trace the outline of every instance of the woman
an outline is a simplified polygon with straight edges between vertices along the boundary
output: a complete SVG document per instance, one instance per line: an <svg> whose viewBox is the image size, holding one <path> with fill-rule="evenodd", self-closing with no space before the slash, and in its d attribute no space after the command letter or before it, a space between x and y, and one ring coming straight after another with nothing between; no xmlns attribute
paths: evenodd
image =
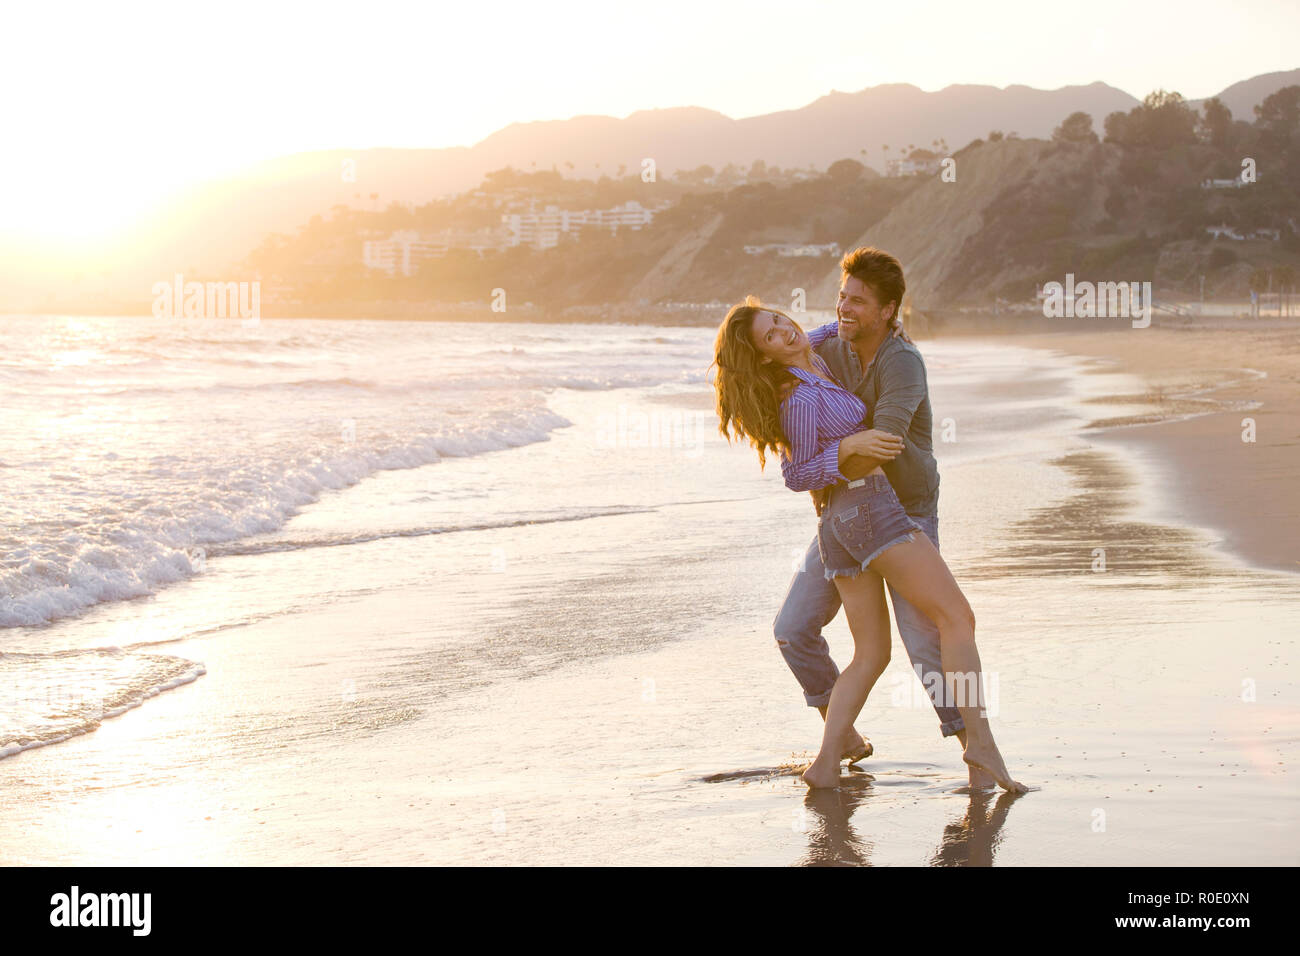
<svg viewBox="0 0 1300 956"><path fill-rule="evenodd" d="M976 699L954 701L968 731L963 760L988 772L1005 790L1021 793L1029 789L1011 777L996 746L981 703L982 678L971 609L939 553L903 509L879 465L897 455L903 443L895 436L861 427L869 412L857 396L838 385L802 330L785 312L764 306L752 296L730 310L720 326L715 345L717 407L723 436L750 440L765 467L767 450L779 452L787 487L814 492L819 514L818 540L824 564L839 593L854 640L854 658L835 683L827 709L822 749L802 777L812 787L835 787L839 782L840 745L889 659L890 634L881 578L932 620L939 629L945 684L951 689L955 674ZM849 483L839 479L842 469L855 454L871 459L868 474Z"/></svg>

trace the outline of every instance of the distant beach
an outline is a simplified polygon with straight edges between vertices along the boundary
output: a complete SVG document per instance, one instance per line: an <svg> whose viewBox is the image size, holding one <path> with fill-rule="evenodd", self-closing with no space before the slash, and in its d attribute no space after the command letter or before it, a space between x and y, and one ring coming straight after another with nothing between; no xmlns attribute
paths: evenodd
<svg viewBox="0 0 1300 956"><path fill-rule="evenodd" d="M1096 371L1132 373L1143 385L1136 393L1099 396L1099 406L1126 406L1121 414L1104 416L1091 426L1099 438L1141 456L1158 468L1170 513L1219 532L1227 549L1260 566L1300 572L1300 499L1296 495L1300 453L1300 320L1203 319L1172 326L1104 332L1080 332L1017 338L1017 345L1053 349L1089 359Z"/></svg>

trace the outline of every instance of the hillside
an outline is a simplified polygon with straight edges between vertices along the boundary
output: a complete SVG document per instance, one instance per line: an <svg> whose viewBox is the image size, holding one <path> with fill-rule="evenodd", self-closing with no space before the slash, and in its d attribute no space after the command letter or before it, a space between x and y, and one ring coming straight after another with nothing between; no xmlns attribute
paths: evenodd
<svg viewBox="0 0 1300 956"><path fill-rule="evenodd" d="M618 177L640 170L643 159L654 158L661 180L703 166L749 170L756 160L784 169L823 170L838 159L853 158L882 173L888 160L946 141L945 154L996 129L1025 138L1047 138L1060 118L1078 110L1090 114L1097 129L1109 113L1134 107L1136 98L1101 82L1053 90L959 84L929 93L908 84L887 84L852 92L832 92L800 108L738 119L698 107L642 110L625 117L581 116L563 120L511 124L472 146L443 149L340 149L281 157L174 195L110 245L61 256L55 268L40 264L17 245L0 265L1 308L23 308L37 292L53 306L52 287L70 302L91 291L96 300L121 297L165 274L228 269L272 233L291 234L312 217L342 204L356 210L380 210L394 203L418 205L472 188L491 171L507 166L528 172L552 169L575 178ZM1294 71L1258 77L1235 84L1222 94L1235 115L1242 118L1269 93L1295 80Z"/></svg>
<svg viewBox="0 0 1300 956"><path fill-rule="evenodd" d="M405 211L362 213L339 208L330 220L315 220L295 238L261 248L246 264L305 314L352 303L357 313L439 303L484 310L490 289L506 288L514 302L529 302L545 316L662 313L684 303L734 302L750 292L775 303L791 303L801 288L808 308L831 308L839 286L838 257L829 246L877 245L897 254L906 266L912 306L925 311L984 305L998 298L1028 304L1042 284L1074 274L1078 281L1151 282L1159 297L1199 295L1238 297L1293 281L1300 257L1300 85L1270 95L1255 122L1194 113L1177 95L1155 94L1129 111L1106 116L1103 142L1085 115L1063 118L1053 139L978 139L953 155L955 180L937 174L884 178L849 159L810 179L750 183L728 189L643 182L636 176L593 183L549 173L499 171L468 197ZM411 276L368 275L359 263L362 237L398 228L491 222L493 204L523 195L535 203L577 208L633 199L648 205L673 197L641 231L583 231L544 251L519 245L478 255L461 249L425 262ZM1236 189L1233 173L1243 155L1258 165L1258 180ZM1267 238L1215 239L1206 227L1227 227L1244 236L1268 229ZM818 255L786 255L772 244L801 247ZM1213 178L1228 188L1203 188Z"/></svg>
<svg viewBox="0 0 1300 956"><path fill-rule="evenodd" d="M1199 113L1175 94L1153 93L1141 104L1103 84L1054 91L962 86L930 94L904 84L829 95L802 109L737 121L699 109L642 111L624 120L599 117L508 127L472 149L343 151L286 157L168 208L152 227L144 259L128 260L129 238L91 274L66 257L57 278L28 268L19 247L7 256L3 308L132 312L148 305L145 293L161 275L264 280L266 314L402 314L459 303L474 309L508 276L519 296L547 314L734 300L749 291L782 302L803 288L810 308L830 306L839 280L834 256L747 255L744 247L778 243L884 246L905 260L914 306L928 308L1032 298L1037 285L1072 272L1119 280L1151 280L1168 292L1211 295L1245 296L1263 271L1291 263L1300 211L1300 153L1296 97L1269 89L1300 71L1253 78L1224 90L1225 101L1251 107L1244 115L1206 102ZM658 211L650 228L568 237L556 249L510 248L482 256L456 249L410 276L369 275L362 264L363 243L401 230L465 232L500 226L503 209L607 209L630 200ZM889 130L905 132L898 155L927 134L921 123L959 119L987 133L957 150L935 150L955 160L955 182L933 175L882 178L871 166L889 154L851 146ZM555 170L507 164L479 175L478 167L545 143ZM1212 241L1207 226L1279 230L1279 241ZM1258 163L1258 181L1243 189L1200 189L1202 180L1236 178L1243 156ZM1000 117L1032 121L1044 134L1014 138L987 129ZM658 176L645 182L637 157L658 143ZM695 161L756 152L766 158L717 166ZM582 177L583 157L602 157L599 178ZM428 198L436 184L456 181L455 196ZM828 157L821 172L798 165L812 155ZM42 299L23 298L34 281Z"/></svg>

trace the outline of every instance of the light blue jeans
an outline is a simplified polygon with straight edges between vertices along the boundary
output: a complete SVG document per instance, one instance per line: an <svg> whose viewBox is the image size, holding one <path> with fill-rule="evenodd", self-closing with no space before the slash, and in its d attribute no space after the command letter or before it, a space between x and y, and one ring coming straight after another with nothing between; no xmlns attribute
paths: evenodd
<svg viewBox="0 0 1300 956"><path fill-rule="evenodd" d="M838 614L841 604L834 582L826 579L817 537L813 538L800 569L795 574L774 623L776 642L787 664L802 687L808 706L827 706L839 671L831 657L821 630ZM943 705L939 700L944 684L941 678L926 680L925 675L942 672L939 630L930 619L902 598L893 586L889 585L896 625L915 672L929 693L939 719L943 736L952 736L965 727L957 707ZM910 516L922 529L938 550L937 516Z"/></svg>

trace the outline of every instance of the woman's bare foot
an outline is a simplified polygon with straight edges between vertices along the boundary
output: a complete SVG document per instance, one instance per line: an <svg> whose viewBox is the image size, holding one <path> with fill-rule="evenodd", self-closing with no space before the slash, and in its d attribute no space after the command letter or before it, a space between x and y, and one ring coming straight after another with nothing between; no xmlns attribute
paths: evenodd
<svg viewBox="0 0 1300 956"><path fill-rule="evenodd" d="M990 788L997 787L997 783L993 776L985 770L973 764L968 763L968 785L971 790L985 790Z"/></svg>
<svg viewBox="0 0 1300 956"><path fill-rule="evenodd" d="M801 775L804 782L813 788L833 788L838 787L840 780L838 760L832 765L822 763L819 756Z"/></svg>
<svg viewBox="0 0 1300 956"><path fill-rule="evenodd" d="M1028 793L1028 788L1011 777L996 747L969 743L963 754L963 760L969 765L984 771L991 775L998 785L1009 792L1016 793Z"/></svg>

